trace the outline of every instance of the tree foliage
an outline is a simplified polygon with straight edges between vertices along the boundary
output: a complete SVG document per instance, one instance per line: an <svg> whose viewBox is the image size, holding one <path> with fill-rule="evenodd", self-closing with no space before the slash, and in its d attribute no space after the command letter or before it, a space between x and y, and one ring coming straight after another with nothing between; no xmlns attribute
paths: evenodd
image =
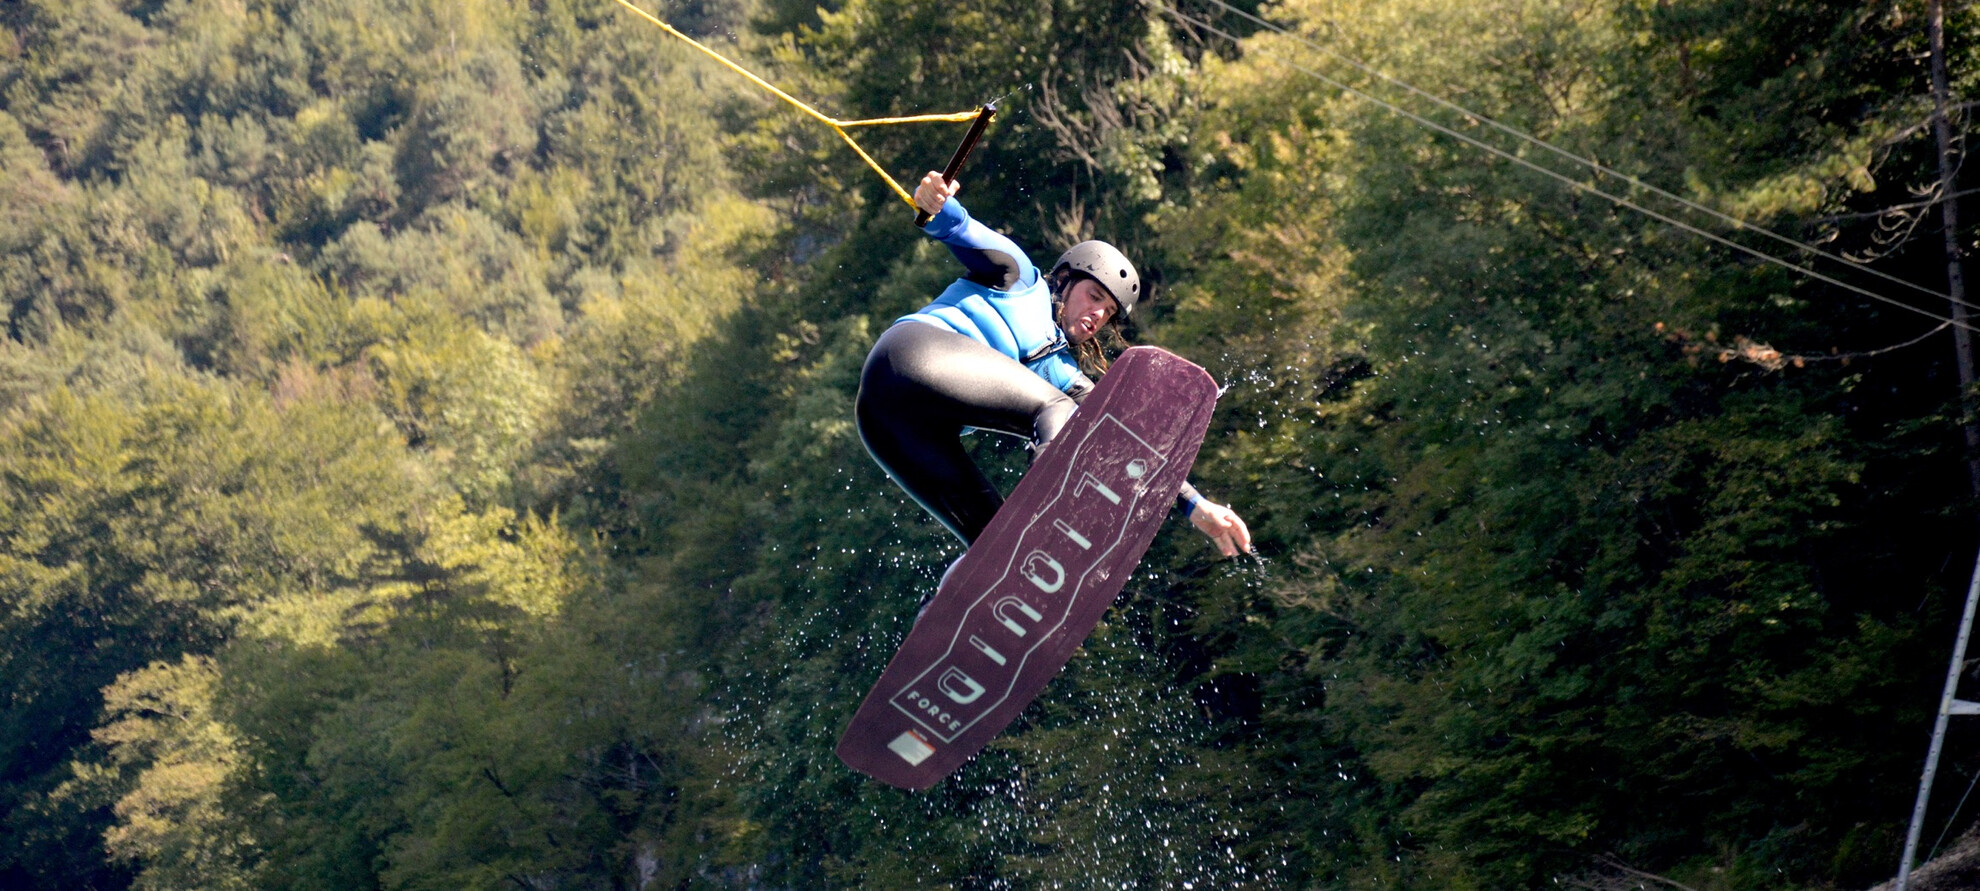
<svg viewBox="0 0 1980 891"><path fill-rule="evenodd" d="M1042 260L1095 235L1127 248L1152 286L1130 332L1207 366L1226 388L1194 479L1251 521L1262 557L1226 563L1174 521L1078 657L992 748L928 794L900 794L844 770L831 745L957 547L871 464L851 423L860 365L878 331L946 285L954 262L906 226L907 210L830 132L610 3L398 0L22 0L0 8L0 650L0 886L31 888L1263 887L1432 888L1604 887L1646 873L1701 889L1865 887L1893 866L1974 535L1951 339L1914 312L1778 267L1531 170L1563 158L1489 126L1483 115L1609 168L1566 175L1761 249L1755 226L1852 255L1930 290L1943 286L1925 95L1923 4L1333 0L1224 4L671 2L656 13L839 117L1001 106L966 175L965 201ZM956 127L861 129L860 142L902 180L948 156ZM1972 92L1973 10L1955 7L1948 27L1958 96ZM1025 464L1013 444L977 435L970 448L1008 486ZM1656 196L1650 185L1749 221L1736 230ZM1408 109L1503 154L1424 128L1339 84ZM1823 266L1935 315L1943 304ZM1966 730L1948 748L1954 775L1978 770ZM1454 112L1371 72L1462 102ZM1934 826L1971 821L1942 802Z"/></svg>

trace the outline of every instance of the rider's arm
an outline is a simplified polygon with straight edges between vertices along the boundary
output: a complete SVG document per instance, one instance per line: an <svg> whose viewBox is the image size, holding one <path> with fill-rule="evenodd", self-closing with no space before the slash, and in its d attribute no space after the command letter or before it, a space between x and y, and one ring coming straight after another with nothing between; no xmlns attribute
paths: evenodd
<svg viewBox="0 0 1980 891"><path fill-rule="evenodd" d="M1240 516L1228 507L1207 499L1186 479L1180 486L1177 495L1177 504L1196 528L1212 540L1226 557L1251 552L1251 538L1248 528ZM1077 402L1082 402L1092 390L1094 384L1075 368L1069 373L1076 378L1077 386L1064 389Z"/></svg>
<svg viewBox="0 0 1980 891"><path fill-rule="evenodd" d="M946 244L967 270L966 279L993 289L1008 291L1032 285L1038 280L1038 271L1021 249L1009 238L972 218L961 204L953 198L955 184L943 182L939 174L930 172L916 189L916 204L931 213L931 219L924 227L924 232Z"/></svg>

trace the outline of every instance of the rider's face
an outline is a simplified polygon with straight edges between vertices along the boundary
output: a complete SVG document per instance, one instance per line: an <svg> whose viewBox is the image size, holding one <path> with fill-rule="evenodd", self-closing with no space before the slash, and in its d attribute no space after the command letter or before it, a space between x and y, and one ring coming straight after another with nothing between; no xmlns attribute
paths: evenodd
<svg viewBox="0 0 1980 891"><path fill-rule="evenodd" d="M1082 343L1092 338L1117 313L1117 303L1105 289L1090 278L1081 277L1069 290L1061 306L1058 321L1068 340L1074 343Z"/></svg>

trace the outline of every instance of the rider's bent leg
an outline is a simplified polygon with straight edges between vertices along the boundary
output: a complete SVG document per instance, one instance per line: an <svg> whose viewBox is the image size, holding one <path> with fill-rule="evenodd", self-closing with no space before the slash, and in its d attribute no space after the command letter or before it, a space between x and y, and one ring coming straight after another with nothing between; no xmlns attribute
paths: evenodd
<svg viewBox="0 0 1980 891"><path fill-rule="evenodd" d="M855 415L863 443L889 476L966 544L974 541L1002 503L1002 497L969 458L958 439L964 426L1022 436L1038 447L1051 441L1066 424L1076 406L1072 399L1017 362L968 337L931 324L907 321L891 328L877 341L863 368Z"/></svg>

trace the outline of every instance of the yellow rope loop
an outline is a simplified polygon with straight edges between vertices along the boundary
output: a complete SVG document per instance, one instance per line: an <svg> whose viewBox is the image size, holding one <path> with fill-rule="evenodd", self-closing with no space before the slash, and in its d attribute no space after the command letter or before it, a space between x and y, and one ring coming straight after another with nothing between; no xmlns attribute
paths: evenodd
<svg viewBox="0 0 1980 891"><path fill-rule="evenodd" d="M880 175L883 179L903 201L911 207L917 207L912 196L872 158L840 126L834 124L832 128L874 171Z"/></svg>
<svg viewBox="0 0 1980 891"><path fill-rule="evenodd" d="M857 120L839 120L825 114L779 89L751 72L626 0L615 0L618 4L688 44L812 117L832 128L872 170L881 176L898 196L911 206L915 206L912 196L866 152L857 143L844 129L849 127L928 122L960 122L972 120L977 116L977 111Z"/></svg>

